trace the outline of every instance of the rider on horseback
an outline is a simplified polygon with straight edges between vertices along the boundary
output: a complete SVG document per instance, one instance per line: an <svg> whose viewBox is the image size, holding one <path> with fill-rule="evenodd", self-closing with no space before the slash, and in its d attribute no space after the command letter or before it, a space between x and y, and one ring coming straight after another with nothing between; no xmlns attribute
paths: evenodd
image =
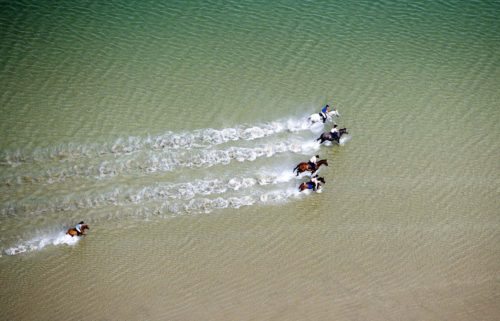
<svg viewBox="0 0 500 321"><path fill-rule="evenodd" d="M322 119L323 123L325 123L327 119L328 116L327 116L330 111L330 108L328 104L322 108L320 113L319 113Z"/></svg>
<svg viewBox="0 0 500 321"><path fill-rule="evenodd" d="M83 234L82 228L85 223L82 221L78 223L75 227L76 231L81 234Z"/></svg>
<svg viewBox="0 0 500 321"><path fill-rule="evenodd" d="M313 177L312 175L311 182L314 183L313 191L317 191L320 185L320 183L318 179L318 175L314 175Z"/></svg>
<svg viewBox="0 0 500 321"><path fill-rule="evenodd" d="M319 155L314 155L316 156L312 156L308 162L308 163L310 167L312 172L314 172L317 168L317 162L319 158Z"/></svg>
<svg viewBox="0 0 500 321"><path fill-rule="evenodd" d="M332 139L336 140L338 143L340 138L339 133L339 129L338 129L336 124L334 125L333 126L333 127L330 131Z"/></svg>

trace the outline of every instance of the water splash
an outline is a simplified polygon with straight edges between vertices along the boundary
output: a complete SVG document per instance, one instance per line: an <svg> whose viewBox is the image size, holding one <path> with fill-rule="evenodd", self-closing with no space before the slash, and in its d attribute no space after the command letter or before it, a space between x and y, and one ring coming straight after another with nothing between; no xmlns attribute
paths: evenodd
<svg viewBox="0 0 500 321"><path fill-rule="evenodd" d="M347 143L352 140L352 136L349 134L345 134L347 135L343 135L339 140L339 145L343 146Z"/></svg>
<svg viewBox="0 0 500 321"><path fill-rule="evenodd" d="M19 173L14 176L4 178L3 183L7 185L42 184L54 184L63 182L69 179L80 179L101 180L126 175L145 175L160 172L170 172L180 168L207 168L217 165L227 165L234 161L240 162L253 161L259 158L267 158L288 152L308 155L318 150L321 146L315 141L302 141L295 139L289 139L282 142L270 143L249 147L229 147L225 149L208 149L177 151L150 151L129 155L119 158L113 158L108 160L96 159L81 164L61 163L54 167L46 169L42 168L39 172Z"/></svg>
<svg viewBox="0 0 500 321"><path fill-rule="evenodd" d="M28 252L38 251L48 246L52 246L65 245L73 246L79 242L80 237L72 237L61 232L54 234L40 235L27 241L22 241L15 245L4 250L3 253L10 256Z"/></svg>
<svg viewBox="0 0 500 321"><path fill-rule="evenodd" d="M189 182L175 183L158 183L151 186L144 186L136 188L126 187L113 187L107 190L92 190L86 193L47 199L29 198L23 201L4 203L0 208L0 216L16 216L23 215L36 216L48 213L74 211L99 208L107 206L125 206L133 204L139 204L150 201L156 201L172 199L189 200L200 195L210 195L223 194L232 191L237 191L251 188L257 186L273 185L288 182L295 179L295 175L288 170L277 170L261 171L251 176L237 176L228 178L206 179L197 179Z"/></svg>
<svg viewBox="0 0 500 321"><path fill-rule="evenodd" d="M309 125L304 118L281 120L253 125L241 125L234 127L219 129L209 128L177 133L170 131L156 136L119 138L112 142L99 144L82 145L74 143L45 148L37 148L33 150L20 150L3 151L0 157L0 166L16 167L26 163L43 163L47 161L74 161L81 158L101 158L106 155L121 156L143 151L152 151L207 148L233 141L243 140L249 141L271 136L284 132L297 132L309 129Z"/></svg>

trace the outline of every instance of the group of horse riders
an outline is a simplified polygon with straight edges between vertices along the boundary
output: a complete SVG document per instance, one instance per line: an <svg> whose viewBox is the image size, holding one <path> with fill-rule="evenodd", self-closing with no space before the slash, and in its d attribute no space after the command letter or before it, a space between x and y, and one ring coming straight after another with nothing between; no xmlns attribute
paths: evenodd
<svg viewBox="0 0 500 321"><path fill-rule="evenodd" d="M325 123L328 118L328 116L327 115L331 112L330 107L327 103L321 110L321 112L319 113L322 119L323 123ZM330 132L331 135L334 140L339 141L340 137L339 129L336 123L335 125L335 122ZM339 116L341 115L338 112L335 107L333 107L333 111L335 111L336 115Z"/></svg>
<svg viewBox="0 0 500 321"><path fill-rule="evenodd" d="M294 170L294 172L297 168L297 176L300 172L307 171L311 171L312 175L310 181L305 183L302 183L299 189L301 191L306 188L312 189L313 191L317 191L320 187L322 182L324 185L325 181L324 178L314 174L318 169L319 155L313 155L307 163L307 169L301 169L299 164ZM322 143L326 140L335 141L338 143L340 142L340 137L343 133L347 133L347 131L344 127L342 130L339 129L337 124L334 123L330 131L323 134L320 138L316 139ZM323 123L327 121L331 112L330 105L326 104L321 110L319 114ZM335 116L340 116L340 115L334 106L333 111ZM324 164L328 165L326 159L320 161L323 162L319 165ZM326 134L330 137L325 137Z"/></svg>
<svg viewBox="0 0 500 321"><path fill-rule="evenodd" d="M325 181L324 178L314 174L317 170L320 165L325 164L328 166L327 160L321 160L322 163L318 165L319 159L319 155L313 155L306 164L308 165L306 169L302 170L300 166L302 163L297 166L293 171L297 170L297 175L303 171L311 171L312 175L310 181L305 183L301 184L301 186L305 185L310 186L313 191L318 191L322 182L324 185ZM78 236L85 235L85 230L89 229L88 225L81 221L73 227L69 229L66 234L72 236ZM325 123L329 116L328 116L331 111L330 107L327 103L321 110L319 114L323 123ZM330 133L332 139L338 142L340 138L341 134L336 123L335 122L332 128L329 133ZM340 115L334 106L333 109L334 113L335 111L335 115L340 116ZM301 191L302 189L300 186L299 188ZM321 143L324 141L322 139Z"/></svg>

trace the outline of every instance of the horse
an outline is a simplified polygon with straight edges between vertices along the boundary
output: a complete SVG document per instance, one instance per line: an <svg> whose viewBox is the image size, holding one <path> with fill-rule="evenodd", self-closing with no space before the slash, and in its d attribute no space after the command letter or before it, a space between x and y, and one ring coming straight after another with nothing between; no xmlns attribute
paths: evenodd
<svg viewBox="0 0 500 321"><path fill-rule="evenodd" d="M329 141L331 142L335 141L336 143L340 144L340 139L344 134L348 134L348 132L346 128L343 128L339 129L338 135L333 136L331 132L325 132L315 141L320 141L320 145L321 144L325 141Z"/></svg>
<svg viewBox="0 0 500 321"><path fill-rule="evenodd" d="M67 230L66 234L72 236L70 237L77 236L87 235L83 232L85 232L85 230L90 229L88 225L87 224L83 224L81 228L81 233L77 231L74 227Z"/></svg>
<svg viewBox="0 0 500 321"><path fill-rule="evenodd" d="M307 189L313 189L311 190L315 191L315 186L314 182L310 181L308 182L304 182L299 185L299 191L301 192ZM318 177L317 180L322 183L325 184L325 181L323 177ZM319 184L318 189L321 188L322 184Z"/></svg>
<svg viewBox="0 0 500 321"><path fill-rule="evenodd" d="M329 122L333 122L333 117L340 117L340 115L336 109L335 109L328 112L326 114L326 119L323 118L321 113L316 113L312 114L308 117L308 121L309 121L311 125L318 122L322 122L325 123L327 119Z"/></svg>
<svg viewBox="0 0 500 321"><path fill-rule="evenodd" d="M320 166L324 164L324 165L328 166L328 162L326 159L322 159L317 162L316 167L313 171L309 162L302 162L297 165L293 170L293 172L297 171L296 177L297 176L301 173L307 171L311 171L311 174L313 174L318 170Z"/></svg>

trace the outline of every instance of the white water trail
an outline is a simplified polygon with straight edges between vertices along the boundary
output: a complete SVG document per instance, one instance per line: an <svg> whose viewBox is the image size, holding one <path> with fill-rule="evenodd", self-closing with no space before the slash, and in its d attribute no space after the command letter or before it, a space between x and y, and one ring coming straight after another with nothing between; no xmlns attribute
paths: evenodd
<svg viewBox="0 0 500 321"><path fill-rule="evenodd" d="M309 124L305 118L291 118L252 125L242 125L221 129L215 129L209 128L177 133L169 131L156 136L139 137L135 136L119 138L111 142L99 144L82 144L74 143L44 148L36 148L32 150L12 150L0 151L0 166L16 167L26 163L43 163L49 161L74 161L81 158L102 158L107 155L120 156L143 151L153 151L203 148L207 148L233 141L243 140L249 141L271 136L284 132L297 132L309 129Z"/></svg>
<svg viewBox="0 0 500 321"><path fill-rule="evenodd" d="M189 200L177 199L162 202L155 206L142 206L136 209L126 208L127 213L122 213L116 217L112 215L107 218L110 220L120 219L122 222L126 216L136 219L148 220L154 218L170 218L183 215L192 215L207 214L217 210L232 208L235 209L260 204L267 205L278 204L289 201L290 199L303 197L304 193L300 193L297 188L288 187L269 191L251 191L242 196L207 198L208 197L194 198ZM61 231L56 233L41 233L27 240L20 240L14 245L7 248L2 251L3 254L10 256L37 251L39 251L49 246L59 246L61 245L74 246L83 238L70 236ZM92 238L92 233L89 232L86 238ZM288 179L284 177L280 179Z"/></svg>
<svg viewBox="0 0 500 321"><path fill-rule="evenodd" d="M48 213L74 211L99 208L107 206L126 206L132 204L138 204L149 201L156 201L170 199L179 199L188 200L200 195L210 195L219 194L246 189L256 186L261 186L285 183L297 178L289 169L278 170L260 170L257 174L213 179L196 179L190 182L174 183L158 183L154 185L133 187L114 186L105 190L94 189L84 193L75 193L59 197L49 198L45 197L41 198L29 197L23 200L8 202L0 206L0 216L38 216Z"/></svg>
<svg viewBox="0 0 500 321"><path fill-rule="evenodd" d="M78 243L81 237L72 237L62 232L47 234L38 235L33 238L26 241L21 241L15 245L4 250L3 253L10 256L28 252L38 251L43 249L49 246L53 246L64 245L73 246Z"/></svg>
<svg viewBox="0 0 500 321"><path fill-rule="evenodd" d="M170 172L180 168L207 168L217 165L227 165L234 161L240 162L253 161L259 158L269 157L288 152L306 155L312 154L320 148L320 144L312 140L302 141L295 139L288 139L282 142L262 144L252 147L229 147L225 149L201 149L181 151L150 151L129 155L125 158L110 159L105 161L95 160L80 165L61 163L57 166L37 173L23 173L4 179L4 184L9 185L38 184L52 184L64 182L68 179L81 179L100 180L125 175L142 176L153 173L162 172Z"/></svg>

